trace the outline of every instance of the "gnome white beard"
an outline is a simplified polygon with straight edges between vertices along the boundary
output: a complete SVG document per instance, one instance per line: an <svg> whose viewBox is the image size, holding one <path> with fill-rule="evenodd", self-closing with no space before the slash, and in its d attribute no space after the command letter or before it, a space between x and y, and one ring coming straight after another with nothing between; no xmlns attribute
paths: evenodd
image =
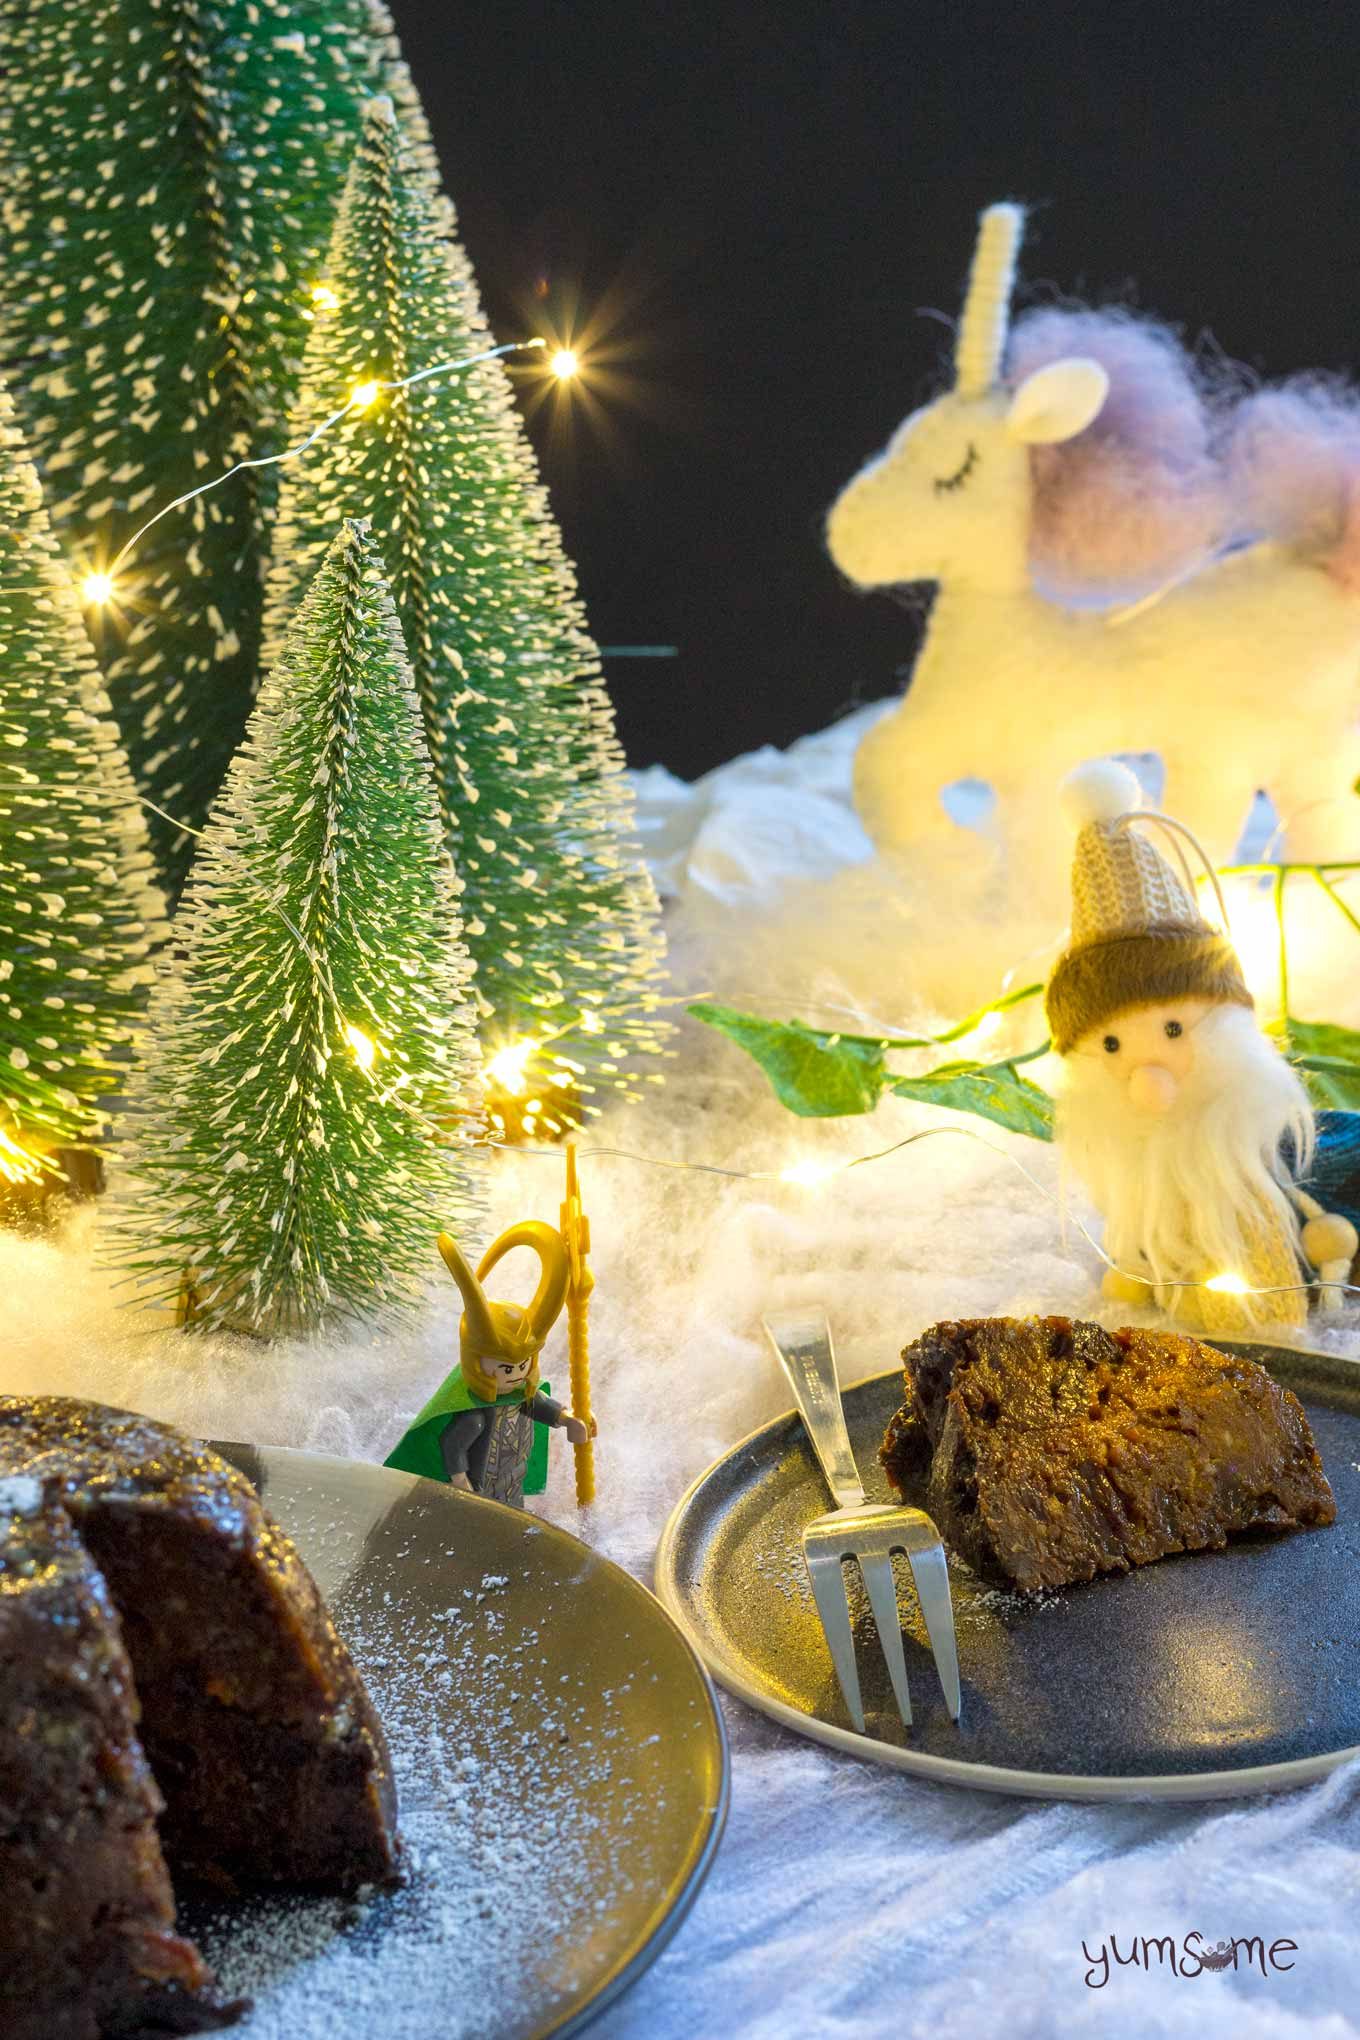
<svg viewBox="0 0 1360 2040"><path fill-rule="evenodd" d="M1156 1285L1203 1281L1210 1273L1247 1271L1263 1224L1275 1223L1291 1239L1299 1220L1287 1187L1292 1179L1280 1157L1281 1139L1289 1137L1295 1176L1307 1175L1314 1139L1311 1109L1299 1078L1259 1030L1250 1010L1233 1004L1211 1009L1194 1030L1195 1061L1166 1115L1150 1115L1134 1110L1124 1085L1090 1053L1068 1056L1057 1127L1067 1166L1084 1182L1106 1221L1105 1251L1128 1274L1149 1274Z"/></svg>

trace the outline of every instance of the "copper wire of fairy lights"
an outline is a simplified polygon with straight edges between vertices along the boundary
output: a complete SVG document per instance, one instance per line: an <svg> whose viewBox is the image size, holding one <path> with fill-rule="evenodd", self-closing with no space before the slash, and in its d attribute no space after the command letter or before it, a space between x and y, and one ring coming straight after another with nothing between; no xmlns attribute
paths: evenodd
<svg viewBox="0 0 1360 2040"><path fill-rule="evenodd" d="M167 502L124 543L107 567L87 576L82 587L87 599L98 604L115 598L114 582L119 569L147 533L165 517L199 499L243 471L282 464L306 453L349 414L369 408L382 395L406 390L440 375L458 374L486 362L515 353L544 348L548 344L541 337L502 344L459 360L435 363L407 377L392 382L374 378L355 384L344 403L320 422L301 442L280 452L241 460L211 479Z"/></svg>

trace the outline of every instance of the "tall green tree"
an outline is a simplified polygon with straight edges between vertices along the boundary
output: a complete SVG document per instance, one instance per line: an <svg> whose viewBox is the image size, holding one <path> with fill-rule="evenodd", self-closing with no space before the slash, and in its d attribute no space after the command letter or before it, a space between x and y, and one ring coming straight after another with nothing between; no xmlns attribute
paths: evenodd
<svg viewBox="0 0 1360 2040"><path fill-rule="evenodd" d="M383 8L372 0L14 0L5 8L0 107L0 343L60 540L78 585L110 564L125 541L157 510L241 459L279 450L324 253L365 101L375 89L393 93L429 159L424 125ZM201 823L244 727L257 674L262 577L274 491L269 470L244 474L149 532L119 575L113 599L88 615L114 707L139 785L169 815ZM159 818L152 833L172 886L181 882L192 840Z"/></svg>
<svg viewBox="0 0 1360 2040"><path fill-rule="evenodd" d="M440 1225L463 1232L476 1217L472 1155L454 1136L475 1086L476 1040L470 963L460 937L457 882L446 851L413 681L375 540L362 522L341 527L296 615L207 824L176 921L178 960L166 959L152 1000L150 1047L131 1084L130 1185L121 1221L129 1262L151 1289L170 1296L187 1275L201 1320L264 1332L301 1331L397 1309L420 1295Z"/></svg>
<svg viewBox="0 0 1360 2040"><path fill-rule="evenodd" d="M453 377L436 376L353 407L307 456L284 469L266 609L266 666L279 645L291 605L343 515L372 514L413 665L450 849L465 886L467 931L492 1046L515 1036L545 1042L539 1070L551 1074L558 1058L587 1085L619 1081L656 1039L655 986L661 952L655 895L631 837L632 805L598 657L504 366L496 359ZM467 259L453 235L452 215L403 137L392 104L379 98L368 111L325 268L334 303L319 311L308 341L293 431L300 439L364 383L396 383L493 345Z"/></svg>
<svg viewBox="0 0 1360 2040"><path fill-rule="evenodd" d="M49 526L36 475L16 425L8 392L0 385L0 1135L22 1144L25 1133L51 1145L83 1145L102 1130L104 1106L145 1006L149 941L162 934L163 904L155 884L146 828L71 584Z"/></svg>

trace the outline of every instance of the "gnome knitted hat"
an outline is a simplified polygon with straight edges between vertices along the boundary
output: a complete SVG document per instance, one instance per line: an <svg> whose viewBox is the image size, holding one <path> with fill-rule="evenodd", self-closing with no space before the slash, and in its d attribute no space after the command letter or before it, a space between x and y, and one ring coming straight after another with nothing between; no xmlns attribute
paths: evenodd
<svg viewBox="0 0 1360 2040"><path fill-rule="evenodd" d="M1230 941L1201 917L1188 877L1184 881L1154 844L1134 826L1141 797L1136 775L1110 760L1081 767L1063 783L1063 805L1078 829L1072 873L1073 910L1069 946L1054 968L1045 998L1055 1051L1068 1055L1082 1036L1126 1010L1194 996L1251 1007L1253 1003Z"/></svg>

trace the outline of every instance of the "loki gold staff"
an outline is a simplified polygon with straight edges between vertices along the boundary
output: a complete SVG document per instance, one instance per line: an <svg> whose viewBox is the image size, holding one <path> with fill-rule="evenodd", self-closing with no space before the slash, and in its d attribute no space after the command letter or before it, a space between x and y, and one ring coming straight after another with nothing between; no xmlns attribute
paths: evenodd
<svg viewBox="0 0 1360 2040"><path fill-rule="evenodd" d="M586 1437L574 1441L577 1504L584 1507L595 1499L594 1440L595 1430L590 1398L588 1313L595 1279L588 1263L590 1247L590 1222L582 1207L578 1183L576 1143L568 1143L566 1193L561 1209L561 1234L568 1253L567 1307L571 1393L574 1413L587 1427Z"/></svg>

